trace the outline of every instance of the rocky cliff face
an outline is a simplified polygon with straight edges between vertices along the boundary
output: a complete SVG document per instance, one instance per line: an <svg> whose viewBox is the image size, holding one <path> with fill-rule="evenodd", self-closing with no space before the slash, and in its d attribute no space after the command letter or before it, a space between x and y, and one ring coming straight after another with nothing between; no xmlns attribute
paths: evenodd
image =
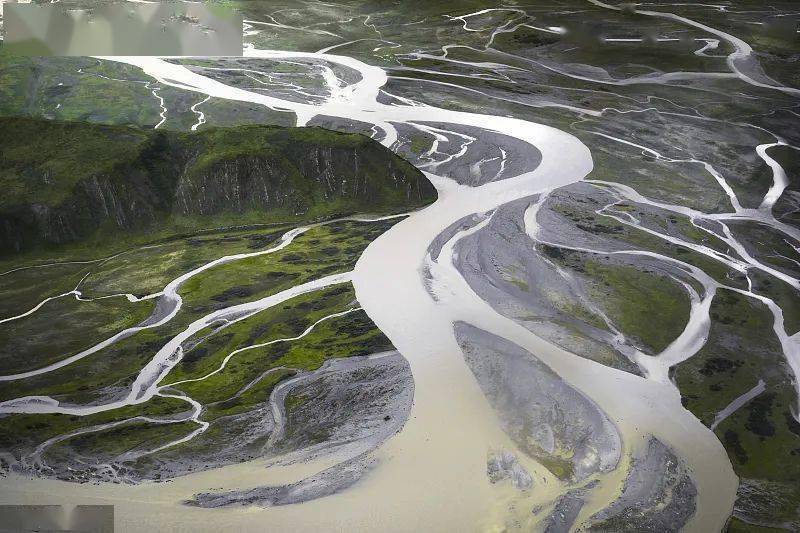
<svg viewBox="0 0 800 533"><path fill-rule="evenodd" d="M281 128L269 126L247 126L189 134L142 131L81 123L55 123L30 119L0 119L0 184L13 191L0 202L0 253L8 254L42 245L74 242L101 230L113 233L165 228L171 216L197 217L263 212L279 218L302 220L348 212L394 212L423 205L435 199L435 190L418 170L371 139L313 128ZM25 131L39 136L35 150L27 149ZM101 155L84 147L100 146ZM119 157L106 157L107 152L120 153ZM24 135L10 135L11 131L21 131ZM102 155L103 165L94 163ZM69 158L71 164L58 165Z"/></svg>
<svg viewBox="0 0 800 533"><path fill-rule="evenodd" d="M355 147L329 146L301 142L279 158L257 154L222 158L201 171L186 170L177 184L175 207L182 215L206 215L229 211L238 212L263 209L282 209L297 215L304 215L312 206L342 200L379 207L391 197L409 205L419 205L432 198L433 190L425 178L420 179L406 162L394 156L375 143L368 143Z"/></svg>

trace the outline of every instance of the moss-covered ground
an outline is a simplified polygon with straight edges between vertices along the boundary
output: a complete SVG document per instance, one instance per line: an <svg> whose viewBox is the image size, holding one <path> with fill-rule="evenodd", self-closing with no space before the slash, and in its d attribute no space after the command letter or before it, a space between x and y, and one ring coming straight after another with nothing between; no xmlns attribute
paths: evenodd
<svg viewBox="0 0 800 533"><path fill-rule="evenodd" d="M747 287L744 277L718 260L683 246L674 244L636 228L621 223L610 216L596 213L595 210L603 206L593 200L594 205L583 206L579 209L574 206L559 203L553 206L553 210L570 221L579 229L589 233L613 239L626 245L624 249L645 250L674 258L699 268L718 282L742 288ZM687 232L686 237L690 243L710 245L705 234ZM689 221L684 217L674 215L675 224L681 223L685 231ZM606 248L610 250L618 248ZM602 246L597 247L602 250Z"/></svg>
<svg viewBox="0 0 800 533"><path fill-rule="evenodd" d="M23 414L5 415L0 426L0 448L10 451L15 450L31 450L44 441L70 432L103 424L126 420L138 416L163 417L169 418L173 415L186 411L188 406L184 401L177 399L156 397L144 405L130 406L112 410L97 414L85 416L76 416L61 414Z"/></svg>
<svg viewBox="0 0 800 533"><path fill-rule="evenodd" d="M180 312L172 321L157 328L143 330L92 355L60 369L30 378L0 383L0 398L4 400L29 395L49 395L67 403L103 402L127 393L127 387L160 347L195 319L215 310L264 297L329 274L350 271L366 246L400 219L373 222L339 221L312 227L280 251L218 265L192 278L178 290L184 301ZM207 405L202 418L209 421L242 413L265 401L274 386L301 371L315 370L327 359L366 354L391 348L389 342L358 307L352 287L347 283L301 295L214 332L210 327L190 339L183 359L161 383L199 378L218 368L227 355L238 348L297 336L323 317L352 309L351 313L323 321L301 340L280 342L238 353L222 371L205 380L181 384L174 388ZM180 237L96 263L22 270L9 275L31 282L31 289L18 291L20 300L38 298L43 292L38 288L52 274L51 283L69 286L77 275L88 275L81 286L86 296L103 296L121 291L142 295L161 290L172 278L223 255L261 251L275 245L288 227L273 226L229 231L209 232L190 237ZM80 303L71 296L50 302L29 317L0 325L10 348L4 368L24 370L60 359L146 317L153 305L152 300L135 304L118 297ZM89 416L43 415L6 415L3 420L0 448L21 451L59 434L140 414L174 416L189 409L185 401L156 397L146 403ZM82 453L93 449L102 454L176 439L197 426L191 423L165 425L137 423L90 435L72 438L54 448L52 458L73 449ZM203 445L214 446L213 439L203 437ZM109 449L108 438L117 440Z"/></svg>
<svg viewBox="0 0 800 533"><path fill-rule="evenodd" d="M605 264L599 261L586 261L585 270L591 281L591 294L594 300L600 303L609 318L619 330L653 353L658 353L679 336L685 327L689 313L689 300L684 289L673 280L664 275L653 272L646 272L633 267ZM658 309L658 319L655 321L649 310Z"/></svg>
<svg viewBox="0 0 800 533"><path fill-rule="evenodd" d="M153 300L132 303L123 297L108 298L91 301L78 301L72 295L49 301L36 312L24 318L0 324L0 362L4 374L12 374L36 369L88 348L127 328L137 325L149 316L154 307Z"/></svg>
<svg viewBox="0 0 800 533"><path fill-rule="evenodd" d="M674 378L681 392L684 405L704 423L711 426L717 414L735 399L749 391L763 380L766 389L716 426L715 433L728 451L733 467L743 484L737 506L747 519L757 524L778 525L783 521L797 523L800 518L796 505L791 504L800 497L800 490L796 481L800 475L797 458L800 453L800 424L796 420L797 398L793 375L782 354L780 345L772 330L772 316L760 302L731 291L720 290L711 306L712 325L709 340L702 350L674 370ZM731 531L750 531L747 524L738 521Z"/></svg>

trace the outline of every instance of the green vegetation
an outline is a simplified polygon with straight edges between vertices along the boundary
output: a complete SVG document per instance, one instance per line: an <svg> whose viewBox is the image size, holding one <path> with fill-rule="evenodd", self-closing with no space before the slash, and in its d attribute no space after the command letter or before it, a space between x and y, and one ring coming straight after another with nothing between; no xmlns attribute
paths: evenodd
<svg viewBox="0 0 800 533"><path fill-rule="evenodd" d="M342 316L329 319L317 325L311 333L298 340L279 342L266 346L237 353L230 361L223 371L204 380L181 384L176 387L202 403L224 402L269 369L286 368L283 372L270 375L270 380L260 383L266 390L252 389L238 397L235 405L238 411L265 401L267 396L262 393L267 392L281 379L293 375L294 371L309 371L317 369L327 359L367 355L391 348L391 344L371 322L363 311L356 311ZM289 337L273 334L277 326L268 323L267 334L262 333L266 328L251 320L249 324L238 325L235 331L228 332L220 343L211 345L167 377L166 382L188 375L201 378L206 372L197 370L201 365L216 370L222 358L230 353L234 347L243 347ZM320 306L333 304L339 295L327 296L323 293L319 295L320 300L311 303ZM315 317L345 310L347 306L326 308L314 313ZM269 320L290 317L298 311L290 311L282 313L276 312ZM210 416L215 417L223 413L213 409ZM342 292L352 299L352 293L349 289ZM300 311L307 306L300 302ZM289 318L296 324L301 320ZM314 322L309 320L309 326Z"/></svg>
<svg viewBox="0 0 800 533"><path fill-rule="evenodd" d="M525 272L524 268L518 264L505 265L501 272L503 279L517 287L520 291L527 292L531 289L528 284L521 276L524 276Z"/></svg>
<svg viewBox="0 0 800 533"><path fill-rule="evenodd" d="M218 369L224 358L237 349L278 340L297 337L318 320L328 315L349 309L354 299L353 291L347 284L297 297L283 305L269 309L226 328L188 352L182 361L165 379L165 383L200 378ZM304 352L301 348L332 326L326 321L320 324L308 335L301 340L281 342L240 352L230 360L224 371L204 380L182 384L176 387L202 403L208 403L223 400L233 395L242 387L269 369L281 367L310 370L319 365L326 353L335 354L337 349L332 345L317 353ZM329 319L332 324L344 318ZM356 339L340 339L355 342ZM203 332L199 332L198 337L202 338Z"/></svg>
<svg viewBox="0 0 800 533"><path fill-rule="evenodd" d="M88 272L90 265L84 264L57 264L42 268L29 268L7 273L0 277L0 292L4 295L0 302L0 318L6 318L19 315L28 311L46 298L69 292L74 289ZM0 269L13 266L13 262L0 262Z"/></svg>
<svg viewBox="0 0 800 533"><path fill-rule="evenodd" d="M191 318L245 301L251 301L327 275L351 270L367 245L394 224L398 219L369 223L342 221L316 227L296 237L291 246L279 252L234 261L203 272L193 277L182 286L179 292L183 298L187 318Z"/></svg>
<svg viewBox="0 0 800 533"><path fill-rule="evenodd" d="M594 167L588 179L620 183L631 187L644 196L653 200L684 206L708 213L727 212L732 211L732 207L724 192L719 187L714 178L697 165L681 164L668 164L643 157L631 157L630 151L622 151L618 146L602 140L593 135L580 136L580 132L576 132L583 141L590 144L593 148L592 154Z"/></svg>
<svg viewBox="0 0 800 533"><path fill-rule="evenodd" d="M143 421L134 421L130 423L121 425L98 432L87 433L73 437L55 444L45 452L45 460L51 460L59 455L64 454L67 460L86 455L99 462L111 460L123 453L135 451L150 451L171 441L176 440L190 433L198 428L197 424L191 421L161 424Z"/></svg>
<svg viewBox="0 0 800 533"><path fill-rule="evenodd" d="M582 302L566 298L562 295L554 291L550 291L545 288L543 292L548 301L554 307L564 315L576 318L594 327L602 329L606 327L606 325L602 318L592 311Z"/></svg>
<svg viewBox="0 0 800 533"><path fill-rule="evenodd" d="M212 310L262 298L324 275L350 270L366 246L400 218L374 222L338 221L312 227L280 251L218 265L190 279L179 290L185 302L178 315L166 325L138 332L99 352L60 369L27 379L0 383L0 400L32 395L50 395L65 403L107 402L110 395L124 394L139 371L169 339L180 332L192 321ZM353 311L343 316L326 319L300 340L279 342L241 352L231 359L224 370L207 379L175 386L206 406L202 419L213 423L205 435L168 451L174 455L188 450L210 454L228 439L230 417L244 414L262 405L277 384L301 371L315 370L327 359L364 355L392 347L363 311ZM78 275L88 275L80 287L86 297L126 292L142 295L161 290L170 280L221 255L264 250L275 245L288 226L268 226L179 237L95 263L23 270L7 275L35 286L53 274L52 283L65 284ZM202 377L218 368L229 353L240 348L298 336L321 318L356 307L353 287L342 284L306 293L214 332L220 324L199 332L184 345L191 347L162 384ZM152 306L152 301L133 304L119 297L81 303L71 297L47 303L37 314L0 326L0 333L35 354L40 364L65 357L100 337L142 320ZM0 447L20 453L31 449L48 438L77 429L139 415L162 416L185 412L189 406L181 400L156 397L144 404L84 417L57 415L7 415L0 436ZM46 459L58 462L78 453L106 455L134 449L151 449L189 433L198 426L189 422L163 425L138 422L68 439L49 450ZM5 368L31 364L31 357L16 359L10 350ZM20 327L30 331L39 344L27 344L29 336L15 337ZM149 457L136 462L137 468L150 466ZM47 325L58 324L48 336Z"/></svg>
<svg viewBox="0 0 800 533"><path fill-rule="evenodd" d="M190 235L175 235L143 245L133 241L119 240L90 248L85 242L61 247L57 259L66 263L52 265L53 259L45 260L43 251L32 252L21 257L0 262L1 268L10 268L18 264L29 266L0 276L0 289L5 297L0 303L0 317L14 316L27 311L46 298L65 293L77 287L88 298L128 293L143 296L161 291L169 281L214 259L228 255L256 252L275 245L280 237L291 226L263 224L248 228L237 227L229 230L223 229L201 231ZM83 260L99 258L88 263ZM123 252L125 246L131 246Z"/></svg>
<svg viewBox="0 0 800 533"><path fill-rule="evenodd" d="M670 243L665 240L636 228L625 225L607 215L599 215L593 211L601 207L598 201L594 199L586 199L590 203L579 208L560 202L551 209L573 222L577 228L594 235L602 236L630 245L625 248L640 250L646 250L677 259L691 265L698 267L715 280L726 285L742 288L746 288L746 281L740 273L727 267L724 263L686 247ZM715 248L713 239L706 242L701 242ZM679 222L682 218L675 216L674 221ZM642 216L646 212L638 212L636 216ZM611 249L609 244L603 244L600 249L605 246ZM583 268L576 264L579 271Z"/></svg>
<svg viewBox="0 0 800 533"><path fill-rule="evenodd" d="M187 403L181 400L170 398L155 397L144 405L129 406L87 416L76 416L60 414L22 414L6 415L0 425L0 448L6 451L24 449L32 450L40 443L57 436L98 425L127 420L137 416L162 417L169 418L187 410Z"/></svg>
<svg viewBox="0 0 800 533"><path fill-rule="evenodd" d="M163 326L159 328L143 330L96 353L56 370L21 380L0 383L0 399L5 400L32 395L45 395L52 396L66 403L83 404L102 401L110 394L118 394L129 387L142 368L175 332L171 327ZM48 352L48 356L54 358L64 358L74 354ZM81 335L80 327L75 327L69 336L79 339Z"/></svg>
<svg viewBox="0 0 800 533"><path fill-rule="evenodd" d="M273 389L282 381L296 375L296 371L289 369L276 369L263 377L257 377L255 383L247 389L242 388L235 394L227 398L207 404L203 416L203 420L211 422L219 418L243 413L266 400L270 395Z"/></svg>
<svg viewBox="0 0 800 533"><path fill-rule="evenodd" d="M191 278L180 290L184 303L178 315L166 325L141 331L91 356L55 371L23 380L0 383L0 400L35 394L56 395L75 403L98 400L105 388L127 386L140 369L167 340L186 328L189 323L214 310L246 301L252 301L326 275L350 270L366 246L400 219L374 222L343 221L317 226L296 237L292 244L280 251L216 266ZM270 246L278 236L271 227L260 231L251 230L230 234L226 232L170 242L166 252L160 248L149 248L132 257L125 255L94 267L85 282L85 296L92 296L122 291L141 295L161 290L172 279L192 268L218 257L220 253L252 252ZM59 328L60 343L38 354L46 360L62 358L73 354L60 351L65 346L85 345L86 331L74 325L70 328ZM99 327L114 319L106 317L101 308L95 308L100 315L85 318ZM20 320L18 326L37 318L35 314ZM305 316L309 309L300 307L296 316ZM17 321L0 325L1 331ZM165 260L165 256L180 258L172 262ZM296 330L286 328L287 337ZM342 307L352 299L345 301L337 301ZM298 301L315 296L303 295ZM113 302L117 299L106 299L99 302ZM107 277L106 268L115 275ZM249 248L254 242L258 248L254 250ZM223 330L219 335L224 336L229 330ZM107 286L112 278L114 286ZM78 302L79 307L89 302Z"/></svg>
<svg viewBox="0 0 800 533"><path fill-rule="evenodd" d="M27 371L42 367L88 348L129 327L135 326L148 317L153 308L153 301L129 302L124 296L92 301L78 301L72 295L51 301L30 316L0 325L0 362L4 375Z"/></svg>
<svg viewBox="0 0 800 533"><path fill-rule="evenodd" d="M627 337L636 339L653 353L659 353L682 332L688 319L689 311L689 301L684 289L667 276L627 266L610 264L597 261L586 261L585 266L586 272L590 278L592 296L606 312L610 319ZM657 317L653 315L653 309L657 310Z"/></svg>
<svg viewBox="0 0 800 533"><path fill-rule="evenodd" d="M775 533L785 531L785 529L778 527L775 528L750 524L732 516L727 526L726 533Z"/></svg>
<svg viewBox="0 0 800 533"><path fill-rule="evenodd" d="M206 123L200 126L200 130L207 129L211 127L231 127L249 124L267 124L287 127L296 126L296 118L294 113L277 111L255 104L213 98L207 102L197 107L197 111L201 111L205 114ZM168 128L171 126L169 117L164 126ZM196 123L197 115L191 114L195 120L191 124ZM203 99L198 97L198 101Z"/></svg>
<svg viewBox="0 0 800 533"><path fill-rule="evenodd" d="M361 310L320 323L311 333L299 340L276 343L265 347L240 352L231 360L223 371L202 381L173 386L206 405L201 419L212 423L207 433L198 439L169 449L168 454L179 454L190 449L194 453L209 454L224 444L230 425L221 423L223 418L243 414L264 404L277 384L303 370L315 370L327 359L363 355L390 349L392 345ZM280 307L268 310L220 332L189 352L164 382L201 376L218 366L224 356L237 345L241 347L298 334L306 327L323 316L350 308L354 297L351 287L344 285L295 298ZM50 461L62 454L67 461L73 454L85 454L102 459L135 449L152 449L187 434L198 427L194 423L152 424L140 421L101 431L70 438L52 447L46 454ZM7 433L0 433L0 445L13 450L24 449L48 438L77 428L126 418L140 414L151 416L185 411L187 405L179 400L157 397L142 406L134 406L88 417L69 417L61 415L11 415ZM298 399L288 396L287 409ZM15 439L15 432L23 437Z"/></svg>
<svg viewBox="0 0 800 533"><path fill-rule="evenodd" d="M689 300L684 288L663 273L612 262L601 255L588 254L544 246L541 251L551 260L581 274L585 277L590 296L624 335L633 339L638 346L652 353L659 353L683 331L689 314ZM598 215L591 210L599 207L597 200L590 199L588 205L579 208L559 202L552 207L554 211L569 220L579 229L594 235L604 236L597 249L615 250L620 248L614 241L631 244L632 249L644 249L672 257L676 256L687 263L701 265L713 274L724 279L727 271L720 263L684 248L675 246L635 228L630 228L605 215ZM604 324L598 321L598 317L576 315L588 323L604 329ZM652 309L658 309L658 320L653 320ZM627 257L623 254L614 256L623 260Z"/></svg>
<svg viewBox="0 0 800 533"><path fill-rule="evenodd" d="M76 184L93 176L111 172L118 166L132 165L143 150L148 137L144 131L134 129L76 123L46 122L20 118L0 118L0 141L3 147L0 169L0 187L5 191L0 201L0 211L6 211L15 206L36 201L44 205L57 205L65 201L71 194Z"/></svg>
<svg viewBox="0 0 800 533"><path fill-rule="evenodd" d="M779 344L772 331L772 317L767 308L759 302L732 291L720 290L715 296L710 309L712 324L708 342L696 355L679 365L673 372L682 394L684 403L705 425L711 425L716 414L736 398L756 385L759 379L767 379L766 373L772 374L774 379L781 380L785 378L779 364L782 357Z"/></svg>
<svg viewBox="0 0 800 533"><path fill-rule="evenodd" d="M747 403L719 424L714 431L727 450L735 471L747 488L741 491L737 508L749 522L766 525L776 525L798 521L797 506L800 496L796 481L800 473L796 457L800 450L800 424L792 417L798 403L792 373L784 359L779 342L772 332L772 316L762 303L734 292L722 290L718 292L711 306L712 326L708 342L697 354L674 369L674 377L681 391L684 405L704 423L710 426L719 412L735 399L755 387L759 380L764 380L766 390ZM731 531L749 531L748 525L739 523Z"/></svg>
<svg viewBox="0 0 800 533"><path fill-rule="evenodd" d="M411 136L410 141L409 149L413 154L420 155L426 151L430 149L431 141L427 137L422 135L417 134Z"/></svg>
<svg viewBox="0 0 800 533"><path fill-rule="evenodd" d="M11 54L0 44L0 115L14 115L31 116L70 121L86 121L111 124L154 125L160 121L158 102L144 83L151 80L140 69L124 64L85 57L25 57Z"/></svg>
<svg viewBox="0 0 800 533"><path fill-rule="evenodd" d="M7 229L0 236L0 254L73 242L96 243L113 238L142 242L153 238L153 230L164 236L217 223L243 224L305 221L358 212L397 212L424 205L435 198L435 190L418 170L364 135L333 132L319 128L287 128L267 126L244 126L228 129L209 128L193 134L175 133L82 123L64 123L9 116L0 120L0 142L3 148L0 163L0 183L7 192L0 201L0 219Z"/></svg>
<svg viewBox="0 0 800 533"><path fill-rule="evenodd" d="M753 282L755 291L772 299L782 310L784 317L784 324L787 334L792 335L796 333L800 330L800 299L795 288L781 280L759 271L755 271L750 275Z"/></svg>

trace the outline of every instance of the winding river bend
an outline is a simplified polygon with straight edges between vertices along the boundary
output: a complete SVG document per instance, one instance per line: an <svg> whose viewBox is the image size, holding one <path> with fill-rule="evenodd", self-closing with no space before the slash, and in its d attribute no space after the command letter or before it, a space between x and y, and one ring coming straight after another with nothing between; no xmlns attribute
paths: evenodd
<svg viewBox="0 0 800 533"><path fill-rule="evenodd" d="M724 449L712 433L684 409L668 380L647 380L586 360L554 346L497 312L473 292L453 265L453 246L464 234L456 234L437 260L428 280L423 274L431 243L453 224L467 216L487 214L515 200L530 197L582 180L592 169L591 151L573 135L547 126L508 117L458 112L407 101L398 106L382 103L379 95L388 78L383 70L346 56L247 49L246 56L281 61L314 60L355 70L360 78L346 83L328 70L328 96L323 102L307 103L290 101L226 85L177 64L158 58L111 57L106 59L136 65L160 83L211 97L250 102L296 113L299 126L321 115L368 123L382 143L391 148L398 140L398 127L431 128L431 122L461 133L467 144L479 134L509 136L541 153L537 166L479 186L466 186L436 172L437 165L429 165L427 175L440 192L437 202L406 218L369 245L351 274L320 280L259 302L243 304L249 312L315 288L352 279L360 305L410 363L415 382L415 403L405 428L376 452L379 466L351 490L299 506L236 514L231 511L199 511L174 505L208 483L214 487L239 488L302 478L326 466L325 460L265 470L242 464L180 478L167 485L144 484L136 487L79 487L68 491L92 499L116 501L127 528L145 530L154 526L208 524L209 520L255 527L263 521L309 530L334 521L344 528L362 528L377 521L384 530L468 530L489 527L512 507L518 496L486 483L486 450L517 448L502 428L466 364L454 334L454 324L462 321L528 350L600 407L615 424L621 436L624 458L635 454L652 435L673 449L687 463L698 491L697 510L687 527L693 531L720 530L731 511L737 483ZM125 400L88 407L62 406L50 398L25 398L2 403L0 412L94 413L144 401L158 392L156 386L180 357L180 341L220 317L207 315L169 343L145 366ZM566 487L532 459L522 459L526 468L542 483L514 513L528 513L531 505L553 501ZM584 520L613 501L625 470L623 460L593 492L581 515ZM51 490L58 482L36 480L22 482L29 491ZM173 299L184 275L163 292ZM156 523L152 510L158 507L160 514Z"/></svg>
<svg viewBox="0 0 800 533"><path fill-rule="evenodd" d="M135 65L154 80L145 83L160 107L158 129L171 115L161 91L166 85L198 94L192 131L207 122L201 107L214 98L258 104L279 112L292 111L301 126L332 119L366 125L376 140L397 151L410 131L428 135L434 142L419 165L439 191L438 201L392 227L366 249L352 272L321 278L269 297L201 317L156 352L121 399L89 406L63 405L49 397L25 397L0 403L0 413L61 413L80 416L145 402L157 394L188 402L197 430L169 446L179 444L206 430L198 401L169 394L162 382L182 356L181 344L192 334L221 320L235 321L303 293L334 284L353 282L359 304L410 363L415 383L415 403L404 429L372 453L378 466L347 491L299 505L267 509L198 510L178 504L203 490L238 489L296 482L338 463L342 457L320 457L304 463L269 466L260 460L176 478L168 484L74 486L55 481L13 478L20 492L31 497L45 493L47 501L113 502L125 530L224 528L314 530L326 528L441 531L490 529L512 522L525 525L533 509L548 505L574 488L526 455L508 435L469 366L455 328L464 324L526 350L606 414L619 435L621 449L616 467L598 474L582 488L588 495L575 523L580 524L613 504L634 457L640 457L655 437L685 463L698 494L687 531L720 531L731 512L738 483L724 449L712 432L683 407L669 369L697 353L709 339L711 301L720 290L732 291L765 304L773 318L773 328L794 376L800 375L800 334L788 335L780 306L753 290L752 272L774 277L797 289L799 280L755 258L727 225L742 220L759 223L798 241L798 230L775 219L771 211L789 183L785 170L767 151L792 145L780 137L751 147L772 172L772 185L756 207L745 209L731 186L711 163L695 158L670 158L643 144L596 131L598 137L668 164L697 165L713 178L729 201L732 212L711 214L646 198L628 186L594 179L588 183L615 198L595 212L716 261L744 277L748 290L724 285L698 268L668 256L644 250L610 250L555 241L537 219L538 210L556 189L584 180L594 167L589 147L563 130L509 117L460 112L428 105L385 92L388 76L383 69L331 52L354 41L329 46L317 53L245 49L254 69L196 69L165 58L111 57L102 59ZM558 348L502 314L480 296L459 269L459 246L522 201L528 205L517 222L532 242L597 255L630 254L675 266L697 284L679 282L690 298L689 320L680 335L655 357L632 349L625 353L645 378L607 367ZM684 72L607 81L618 86L717 76L795 97L797 90L770 80L758 65L751 47L743 40L687 18L659 11L640 11L644 15L679 23L715 36L694 53L701 56L725 43L734 49L726 58L731 73ZM324 94L309 95L298 86L293 99L233 86L206 72L236 70L265 86L255 75L274 81L258 60L314 66L324 85ZM614 209L622 200L686 216L694 227L726 243L726 252L647 228L635 216ZM511 450L534 481L535 489L525 494L486 482L488 451ZM173 280L161 291L144 298L157 298L162 308L143 328L169 321L181 307L180 285L198 272L254 254L222 257ZM134 331L128 329L81 353L28 373L0 376L0 381L14 381L56 370L103 349ZM461 45L447 45L440 54L414 52L417 58L442 60L454 66L482 66L499 72L482 76L497 80L508 65L461 61L447 55ZM467 33L485 31L473 18L501 11L524 17L525 10L502 7L453 17ZM766 389L763 380L719 411L711 429ZM615 108L595 110L555 103L547 105L598 119ZM485 52L500 35L524 25L511 19L491 30ZM502 137L495 153L473 157L471 151L480 142L488 144ZM307 227L289 231L278 246L260 253L270 253L286 246ZM257 33L256 26L294 28L270 22L246 21L247 33ZM489 182L466 184L490 167L495 175ZM0 323L25 318L47 303L48 298L22 315L0 319ZM427 81L491 97L481 91L432 79ZM559 73L584 81L597 81L577 71ZM79 286L53 298L81 297ZM450 232L462 220L478 221L474 226ZM536 31L559 34L558 27L535 27ZM432 256L432 243L439 242L442 251ZM597 0L589 0L598 7L618 9Z"/></svg>

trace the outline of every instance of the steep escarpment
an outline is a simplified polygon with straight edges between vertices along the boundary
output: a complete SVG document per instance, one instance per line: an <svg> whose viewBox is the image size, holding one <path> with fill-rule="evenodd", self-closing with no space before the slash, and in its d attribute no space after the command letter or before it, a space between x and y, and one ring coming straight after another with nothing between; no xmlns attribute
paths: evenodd
<svg viewBox="0 0 800 533"><path fill-rule="evenodd" d="M73 242L90 236L169 229L176 220L196 222L217 217L237 223L316 219L344 213L400 211L432 202L436 191L416 168L367 137L312 128L287 128L257 125L208 130L196 133L176 133L83 123L58 122L18 117L0 118L0 186L4 191L0 201L0 255L41 246Z"/></svg>

